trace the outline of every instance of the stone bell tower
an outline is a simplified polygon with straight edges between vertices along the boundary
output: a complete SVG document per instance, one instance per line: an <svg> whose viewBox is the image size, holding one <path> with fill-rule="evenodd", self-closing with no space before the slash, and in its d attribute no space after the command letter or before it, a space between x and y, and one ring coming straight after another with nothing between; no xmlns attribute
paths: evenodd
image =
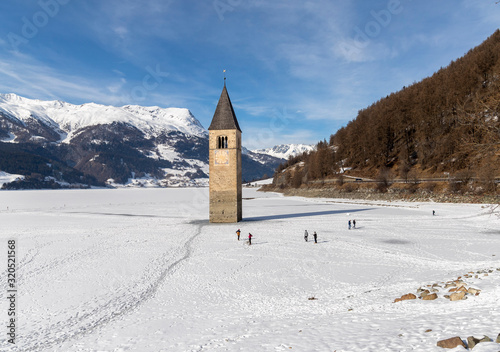
<svg viewBox="0 0 500 352"><path fill-rule="evenodd" d="M228 94L225 84L218 102L209 130L209 191L210 195L209 220L212 223L234 223L242 220L242 169L241 165L242 161L241 152L241 131Z"/></svg>

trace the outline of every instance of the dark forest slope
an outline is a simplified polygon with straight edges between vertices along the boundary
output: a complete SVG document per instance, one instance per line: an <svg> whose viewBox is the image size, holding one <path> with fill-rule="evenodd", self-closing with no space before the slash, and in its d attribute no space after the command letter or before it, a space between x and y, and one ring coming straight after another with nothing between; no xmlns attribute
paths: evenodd
<svg viewBox="0 0 500 352"><path fill-rule="evenodd" d="M306 181L334 177L342 167L350 168L350 174L371 177L379 174L381 170L390 170L393 176L408 177L409 172L420 175L442 175L446 173L454 174L466 171L475 175L486 174L494 175L500 173L500 33L498 30L480 46L471 50L463 57L442 68L432 76L388 96L359 112L357 117L330 137L329 141L319 142L317 151L294 159L279 168L278 172L297 162L303 162L300 168L293 168L299 172L288 176L288 184L297 186Z"/></svg>

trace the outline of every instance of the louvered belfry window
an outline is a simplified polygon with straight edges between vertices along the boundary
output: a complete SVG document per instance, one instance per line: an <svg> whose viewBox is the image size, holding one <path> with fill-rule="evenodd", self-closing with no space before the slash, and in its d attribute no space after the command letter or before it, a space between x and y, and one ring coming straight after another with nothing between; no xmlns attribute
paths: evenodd
<svg viewBox="0 0 500 352"><path fill-rule="evenodd" d="M227 136L218 136L217 139L217 148L220 149L227 149L228 147L228 141Z"/></svg>

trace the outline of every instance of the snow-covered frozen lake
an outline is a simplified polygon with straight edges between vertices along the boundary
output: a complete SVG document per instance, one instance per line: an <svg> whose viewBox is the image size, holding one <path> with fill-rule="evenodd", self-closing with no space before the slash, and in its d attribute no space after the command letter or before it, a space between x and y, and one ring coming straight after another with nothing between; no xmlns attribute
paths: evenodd
<svg viewBox="0 0 500 352"><path fill-rule="evenodd" d="M500 220L484 206L422 203L395 203L296 198L244 189L244 221L237 224L208 224L208 188L194 189L137 189L38 191L0 191L0 309L0 351L265 351L444 351L435 345L438 340L459 336L498 337L500 326ZM16 239L18 267L17 334L15 348L7 342L7 241L10 237ZM463 279L468 285L482 290L480 294L455 303L445 299L444 283L470 272L475 274ZM443 287L434 301L415 300L393 303L394 299L435 282ZM499 351L500 344L485 343L477 346L474 351ZM318 244L303 241L303 232L318 232ZM356 218L357 228L349 230L346 223ZM250 231L254 235L251 247L244 239ZM242 240L237 241L235 230L242 230ZM482 270L493 270L486 277Z"/></svg>

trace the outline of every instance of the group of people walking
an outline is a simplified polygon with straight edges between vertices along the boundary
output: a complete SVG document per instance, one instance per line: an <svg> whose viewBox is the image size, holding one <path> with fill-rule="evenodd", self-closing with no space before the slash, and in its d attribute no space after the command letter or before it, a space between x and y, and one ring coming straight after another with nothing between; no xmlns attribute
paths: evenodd
<svg viewBox="0 0 500 352"><path fill-rule="evenodd" d="M238 241L240 240L241 231L239 228L236 232ZM253 236L250 232L248 235L248 244L251 245L251 240Z"/></svg>
<svg viewBox="0 0 500 352"><path fill-rule="evenodd" d="M352 228L356 229L356 220L348 220L348 226L349 230ZM309 234L307 230L305 230L304 234L304 238L305 242L308 242ZM317 234L315 230L312 235L314 240L314 243L318 243L317 240ZM251 243L253 235L250 232L248 235L248 244L251 245ZM239 228L236 232L238 242L240 239L241 231Z"/></svg>
<svg viewBox="0 0 500 352"><path fill-rule="evenodd" d="M248 244L251 245L251 243L253 235L250 232L248 235ZM236 232L237 236L237 239L239 242L241 234L241 230L239 228ZM305 230L304 237L305 241L308 242L308 237L309 235L307 230ZM315 243L317 243L317 234L315 230L313 234L314 242Z"/></svg>
<svg viewBox="0 0 500 352"><path fill-rule="evenodd" d="M356 227L356 220L352 220L352 223L351 220L348 221L348 227L350 231L352 225L355 230Z"/></svg>
<svg viewBox="0 0 500 352"><path fill-rule="evenodd" d="M304 237L305 242L308 242L308 237L309 235L307 230L305 230ZM314 243L317 243L317 235L316 231L314 231L313 235L314 241Z"/></svg>

